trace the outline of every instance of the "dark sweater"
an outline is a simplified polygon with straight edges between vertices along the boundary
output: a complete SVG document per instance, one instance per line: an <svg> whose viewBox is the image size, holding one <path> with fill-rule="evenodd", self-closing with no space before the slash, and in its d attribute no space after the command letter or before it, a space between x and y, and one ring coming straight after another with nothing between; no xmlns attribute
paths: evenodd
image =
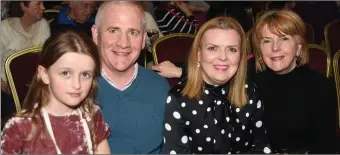
<svg viewBox="0 0 340 155"><path fill-rule="evenodd" d="M264 115L264 124L267 128L267 132L271 142L272 150L281 153L304 153L308 150L309 153L335 153L336 104L336 96L334 84L328 79L311 70L306 66L301 66L303 67L296 68L288 74L282 75L278 75L269 69L264 72L257 74L256 79L259 92L265 106Z"/></svg>
<svg viewBox="0 0 340 155"><path fill-rule="evenodd" d="M164 109L169 88L167 81L156 73L139 66L137 77L127 89L122 92L111 85L101 76L98 78L99 84L97 100L101 108L105 120L109 125L111 129L111 133L108 139L112 154L138 154L159 153L163 140L162 136L163 128Z"/></svg>

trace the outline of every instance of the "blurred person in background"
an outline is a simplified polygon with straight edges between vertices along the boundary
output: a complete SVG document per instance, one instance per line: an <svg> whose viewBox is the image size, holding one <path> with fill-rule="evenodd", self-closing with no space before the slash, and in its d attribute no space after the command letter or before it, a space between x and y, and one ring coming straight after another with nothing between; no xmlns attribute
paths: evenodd
<svg viewBox="0 0 340 155"><path fill-rule="evenodd" d="M93 17L91 18L92 13L93 13L97 6L97 2L93 1L69 1L69 4L62 7L59 15L58 18L50 23L52 32L57 31L60 29L68 28L72 28L83 31L84 32L90 36L92 35L91 32L91 28L94 23L94 19Z"/></svg>

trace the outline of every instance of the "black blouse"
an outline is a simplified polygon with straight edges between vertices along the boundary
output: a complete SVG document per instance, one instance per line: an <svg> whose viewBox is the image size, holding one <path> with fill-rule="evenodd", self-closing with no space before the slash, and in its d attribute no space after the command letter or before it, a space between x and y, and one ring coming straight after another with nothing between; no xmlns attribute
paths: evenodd
<svg viewBox="0 0 340 155"><path fill-rule="evenodd" d="M263 72L257 74L257 80L258 89L257 89L266 108L263 115L263 120L265 124L273 153L287 153L291 154L302 153L335 153L335 143L336 133L335 129L336 125L336 95L335 84L329 79L313 71L307 66L301 66L286 74L282 75L275 74L273 71L268 68Z"/></svg>
<svg viewBox="0 0 340 155"><path fill-rule="evenodd" d="M266 139L265 129L261 120L261 118L263 111L263 105L255 93L255 85L251 84L246 84L244 87L247 91L249 98L248 104L241 108L237 108L228 101L226 97L228 93L229 84L221 86L214 86L205 84L200 100L190 99L186 96L182 96L181 92L185 85L186 84L181 82L170 90L166 106L164 127L165 125L164 136L164 143L162 153L166 154L203 153L211 153L215 154L222 153L270 153L271 151Z"/></svg>

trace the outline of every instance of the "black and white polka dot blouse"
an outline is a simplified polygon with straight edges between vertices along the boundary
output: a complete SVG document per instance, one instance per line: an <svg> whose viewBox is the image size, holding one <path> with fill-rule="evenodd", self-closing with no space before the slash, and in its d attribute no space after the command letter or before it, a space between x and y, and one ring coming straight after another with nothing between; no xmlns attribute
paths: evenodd
<svg viewBox="0 0 340 155"><path fill-rule="evenodd" d="M265 136L265 129L263 126L261 119L263 108L261 101L257 99L254 85L245 84L249 98L248 104L241 108L237 108L230 104L226 97L228 93L229 84L221 86L213 86L205 84L200 100L190 99L181 95L181 92L185 85L185 84L181 82L170 90L166 103L164 127L164 144L162 149L162 153L167 154L175 154L200 153L204 154L251 153L270 153L271 151Z"/></svg>

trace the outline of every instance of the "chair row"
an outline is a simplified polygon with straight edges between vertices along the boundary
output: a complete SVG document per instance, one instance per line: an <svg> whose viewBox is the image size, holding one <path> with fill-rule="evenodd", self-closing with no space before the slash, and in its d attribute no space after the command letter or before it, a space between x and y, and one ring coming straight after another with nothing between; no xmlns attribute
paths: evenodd
<svg viewBox="0 0 340 155"><path fill-rule="evenodd" d="M340 45L338 37L340 36L340 20L338 19L330 22L326 25L324 29L325 43L326 48L330 51L331 56L333 56L334 55L336 51L340 49ZM312 25L308 23L306 23L306 34L307 42L310 44L314 44L314 29ZM52 22L58 15L60 11L58 10L53 9L49 9L44 11L44 17L50 22ZM262 16L263 12L261 12L257 14L255 19L258 19L261 14ZM251 29L247 32L247 36L249 37L252 31L252 29ZM253 26L254 24L254 18L253 20Z"/></svg>

